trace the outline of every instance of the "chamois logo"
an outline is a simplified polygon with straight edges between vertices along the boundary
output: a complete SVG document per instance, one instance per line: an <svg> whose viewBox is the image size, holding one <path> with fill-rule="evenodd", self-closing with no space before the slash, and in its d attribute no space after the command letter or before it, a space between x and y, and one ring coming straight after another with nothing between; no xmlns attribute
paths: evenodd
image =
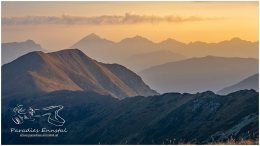
<svg viewBox="0 0 260 146"><path fill-rule="evenodd" d="M17 106L13 108L12 113L13 111L12 119L15 124L22 124L27 121L35 121L36 118L40 118L46 116L47 116L47 122L52 125L57 126L63 126L65 122L65 120L59 115L59 111L63 109L63 105L51 106L39 109L35 109L31 107L27 107L23 105L17 105Z"/></svg>

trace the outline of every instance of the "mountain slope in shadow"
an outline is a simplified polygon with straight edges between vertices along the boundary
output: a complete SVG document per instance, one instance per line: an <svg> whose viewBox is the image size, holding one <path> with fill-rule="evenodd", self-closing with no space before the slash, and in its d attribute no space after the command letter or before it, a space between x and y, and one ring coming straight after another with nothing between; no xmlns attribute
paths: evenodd
<svg viewBox="0 0 260 146"><path fill-rule="evenodd" d="M32 94L40 92L51 92L60 90L83 91L93 91L102 94L107 95L109 94L117 98L122 98L140 95L145 96L156 95L157 92L149 88L138 75L124 67L116 64L104 64L90 58L78 49L69 49L51 53L35 52L31 52L2 67L2 90L3 94L18 94L25 93Z"/></svg>
<svg viewBox="0 0 260 146"><path fill-rule="evenodd" d="M147 53L134 55L126 59L124 65L127 66L132 67L130 68L134 71L140 71L144 69L149 68L153 66L159 65L170 62L178 61L186 59L186 57L180 54L175 53L171 51L165 50L161 50L159 51L151 52Z"/></svg>
<svg viewBox="0 0 260 146"><path fill-rule="evenodd" d="M243 79L257 72L258 72L258 60L250 58L232 58L209 56L198 58L192 58L180 61L167 63L162 65L152 67L142 71L139 73L143 80L147 83L154 89L161 93L170 92L185 92L192 93L201 92L209 90L214 92L218 91Z"/></svg>
<svg viewBox="0 0 260 146"><path fill-rule="evenodd" d="M249 89L253 89L257 91L259 90L259 74L257 74L259 73L255 74L235 84L228 87L221 89L223 90L218 91L218 94L227 94L240 90Z"/></svg>

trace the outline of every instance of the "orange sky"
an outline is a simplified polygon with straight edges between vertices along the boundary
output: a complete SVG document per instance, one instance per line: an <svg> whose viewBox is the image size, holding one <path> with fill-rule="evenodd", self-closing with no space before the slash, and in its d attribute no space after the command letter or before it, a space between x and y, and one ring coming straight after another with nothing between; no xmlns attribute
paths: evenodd
<svg viewBox="0 0 260 146"><path fill-rule="evenodd" d="M235 37L239 37L246 40L254 41L258 40L258 2L2 2L2 42L19 41L23 41L27 39L31 39L39 43L45 48L56 50L66 48L90 33L95 33L110 40L119 41L124 38L139 35L143 36L153 41L158 42L168 38L172 38L184 42L197 41L216 42L229 39ZM54 17L58 20L50 24L50 20ZM39 16L44 16L43 20L39 20ZM74 19L79 19L75 25ZM99 17L105 15L109 17ZM173 17L173 21L168 19Z"/></svg>

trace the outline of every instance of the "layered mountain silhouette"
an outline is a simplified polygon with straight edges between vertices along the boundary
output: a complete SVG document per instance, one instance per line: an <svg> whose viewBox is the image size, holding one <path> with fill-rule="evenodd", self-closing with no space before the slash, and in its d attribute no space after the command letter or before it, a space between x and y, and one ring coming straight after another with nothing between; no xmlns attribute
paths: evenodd
<svg viewBox="0 0 260 146"><path fill-rule="evenodd" d="M174 53L171 51L165 50L161 50L163 51L158 51L141 54L135 55L132 56L127 59L126 58L125 66L129 66L135 71L140 71L147 68L154 66L163 64L169 62L177 61L186 59L186 57L180 54Z"/></svg>
<svg viewBox="0 0 260 146"><path fill-rule="evenodd" d="M169 59L167 58L157 56L154 52L165 51L170 51L173 53L178 54L175 59L175 55L171 61L176 61L184 59L180 57L180 55L188 58L195 57L202 57L210 55L216 56L227 57L257 58L258 58L258 42L252 42L243 40L238 38L234 38L230 40L223 41L216 43L197 42L185 43L180 42L176 40L170 38L158 43L155 43L141 36L136 36L129 38L124 39L119 42L113 42L106 39L100 37L95 34L90 34L79 41L70 47L68 48L78 48L92 57L103 62L114 63L118 63L123 65L135 71L139 71L144 69L149 66L150 68L149 59L143 58L143 54L149 54L151 58L154 58L153 62L155 66L156 65L169 62ZM140 61L139 63L129 63L129 58L134 58ZM106 53L99 53L104 52Z"/></svg>
<svg viewBox="0 0 260 146"><path fill-rule="evenodd" d="M176 54L178 52L185 55L185 56L192 57L201 57L209 55L215 56L228 57L232 57L251 58L258 58L258 49L259 43L258 41L254 42L243 40L239 38L232 38L231 40L227 40L216 43L196 42L192 42L186 45L187 46L180 50L175 49Z"/></svg>
<svg viewBox="0 0 260 146"><path fill-rule="evenodd" d="M232 138L237 141L250 139L257 142L259 136L258 129L258 120L259 116L258 109L259 94L253 90L243 90L228 95L222 96L217 95L210 91L194 94L169 93L150 97L135 97L119 100L110 96L100 95L96 93L80 91L58 91L42 95L28 96L14 96L2 99L2 129L2 143L5 144L209 144L221 141L225 141ZM16 134L10 132L10 128L19 127L19 129L36 128L40 129L43 127L50 129L57 128L49 125L46 121L45 117L31 121L27 121L23 124L17 126L10 118L12 107L16 107L17 103L27 106L32 106L35 108L40 108L47 107L51 105L63 105L64 109L60 111L60 115L66 120L65 126L59 128L66 128L68 133L59 133L59 137L51 138L47 140L41 137L34 137L29 140Z"/></svg>
<svg viewBox="0 0 260 146"><path fill-rule="evenodd" d="M154 43L145 38L144 38L140 36L135 36L131 38L128 38L124 39L117 43L108 40L100 37L95 34L90 34L82 39L78 42L71 46L70 48L78 48L90 56L102 62L113 63L118 63L123 65L133 70L137 68L141 68L142 65L136 64L132 66L132 65L128 64L129 62L129 58L132 56L140 54L147 53L153 51L158 51L158 50L154 48ZM160 58L159 61L168 62L166 61L162 61L165 59ZM143 64L145 63L139 62ZM145 64L148 65L146 62Z"/></svg>
<svg viewBox="0 0 260 146"><path fill-rule="evenodd" d="M257 91L259 91L259 74L257 74L259 73L255 74L235 84L228 87L221 89L223 90L218 91L218 94L227 94L237 91L247 89L253 89Z"/></svg>
<svg viewBox="0 0 260 146"><path fill-rule="evenodd" d="M195 58L187 59L182 61L172 62L157 66L152 67L142 71L139 73L146 83L148 83L152 88L161 93L170 92L184 92L193 93L205 91L209 90L215 92L220 90L226 87L236 83L249 76L257 72L258 72L258 60L249 58L230 58L222 57L208 56L206 57Z"/></svg>
<svg viewBox="0 0 260 146"><path fill-rule="evenodd" d="M109 63L117 63L125 66L129 68L134 71L138 72L149 67L169 62L182 60L186 58L195 57L201 57L209 55L219 56L226 57L241 57L258 58L258 42L253 42L247 41L237 38L235 38L217 43L193 42L189 43L183 43L176 40L170 38L158 43L155 43L143 37L138 35L130 38L126 38L118 42L114 42L101 37L93 33L83 38L68 48L78 48L91 57L102 62ZM34 51L45 51L42 47L31 40L26 40L28 41L20 42L2 43L2 65L12 61L17 58L27 53ZM163 57L159 55L168 51L172 51L171 52L167 57ZM151 59L149 58L153 58L153 64L149 63ZM170 54L173 59L169 60ZM156 54L155 52L160 53Z"/></svg>
<svg viewBox="0 0 260 146"><path fill-rule="evenodd" d="M3 43L1 44L2 50L1 63L2 65L10 62L16 59L21 56L33 51L46 51L46 50L42 48L39 44L36 43L32 40L28 40L21 42L17 42Z"/></svg>
<svg viewBox="0 0 260 146"><path fill-rule="evenodd" d="M79 49L70 49L47 53L36 51L26 54L2 66L2 144L9 144L143 144L209 144L217 142L224 142L231 138L237 141L248 139L258 141L259 135L259 93L255 91L258 84L258 73L258 59L230 57L231 53L224 57L209 56L184 59L190 55L184 49L207 50L194 54L199 56L212 53L219 45L233 51L233 55L251 56L248 52L242 52L245 54L235 53L241 49L255 50L255 43L235 39L214 44L199 42L187 44L171 39L158 43L154 43L140 36L125 39L117 43L102 38L92 33L74 45L83 47ZM18 105L22 105L36 109L40 109L61 104L64 108L60 111L60 116L66 121L62 127L55 127L49 124L45 115L18 125L12 121L13 109ZM21 129L34 128L38 129L45 128L51 129L66 128L68 132L60 133L58 137L52 138L34 137L29 140L16 133L9 132L14 127ZM138 70L145 68L152 64L157 65L139 72L145 81L138 75L122 65L101 63L91 58L91 56L109 62L121 62ZM213 93L220 90L223 95ZM195 92L193 93L174 93L172 92ZM154 89L162 93L166 93L160 95ZM254 90L240 90L245 88ZM81 50L87 52L86 56ZM152 88L144 83L149 83ZM26 134L36 134L30 132Z"/></svg>
<svg viewBox="0 0 260 146"><path fill-rule="evenodd" d="M114 42L108 40L100 37L93 33L83 38L79 41L70 47L71 48L88 48L88 51L87 51L83 49L80 49L91 57L93 57L98 60L102 62L104 62L104 60L102 60L102 57L105 57L103 56L100 55L108 53L109 50L106 49L109 48L113 46L114 44ZM101 54L99 55L101 56L96 55L94 54ZM100 52L104 52L105 51L106 53L102 53Z"/></svg>
<svg viewBox="0 0 260 146"><path fill-rule="evenodd" d="M126 97L142 95L143 96L157 95L157 92L149 88L142 80L139 76L121 65L115 64L105 64L90 58L78 49L69 49L51 53L35 52L29 53L2 67L2 93L5 95L28 94L45 93L62 90L81 91L93 91L105 95L111 95L114 97L121 99Z"/></svg>

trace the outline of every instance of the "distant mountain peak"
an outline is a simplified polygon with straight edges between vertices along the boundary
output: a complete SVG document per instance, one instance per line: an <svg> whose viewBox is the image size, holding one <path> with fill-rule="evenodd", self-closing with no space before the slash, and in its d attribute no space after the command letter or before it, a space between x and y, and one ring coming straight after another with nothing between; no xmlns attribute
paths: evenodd
<svg viewBox="0 0 260 146"><path fill-rule="evenodd" d="M30 52L37 51L41 51L45 52L46 51L45 49L41 47L41 45L30 39L19 42L16 42L2 43L2 61L1 63L2 65L10 62L16 59L21 56L26 54Z"/></svg>
<svg viewBox="0 0 260 146"><path fill-rule="evenodd" d="M163 40L166 42L173 41L177 42L177 40L170 38L165 39L167 40Z"/></svg>
<svg viewBox="0 0 260 146"><path fill-rule="evenodd" d="M126 38L120 41L120 43L125 42L142 42L153 43L153 42L144 37L140 36L141 35L137 35L133 37Z"/></svg>
<svg viewBox="0 0 260 146"><path fill-rule="evenodd" d="M101 39L101 37L100 37L96 34L94 33L92 33L88 35L83 39Z"/></svg>
<svg viewBox="0 0 260 146"><path fill-rule="evenodd" d="M234 44L241 43L252 43L250 41L244 40L238 37L234 37L229 40L226 40L219 43L236 43Z"/></svg>
<svg viewBox="0 0 260 146"><path fill-rule="evenodd" d="M178 41L172 38L168 38L165 40L163 41L173 41L177 42Z"/></svg>
<svg viewBox="0 0 260 146"><path fill-rule="evenodd" d="M151 42L151 41L144 37L139 35L135 35L137 36L132 37L132 39L137 40L143 40Z"/></svg>
<svg viewBox="0 0 260 146"><path fill-rule="evenodd" d="M254 58L248 58L234 57L229 57L221 56L207 55L208 56L198 57L194 57L190 59L200 59L198 60L205 59L207 60L211 59L215 59L219 60L226 59L253 59L254 61Z"/></svg>
<svg viewBox="0 0 260 146"><path fill-rule="evenodd" d="M218 59L227 58L225 57L216 56L210 55L206 55L208 56L198 57L193 57L186 60L194 60L194 59L198 60L202 60L207 59L205 60L212 59Z"/></svg>
<svg viewBox="0 0 260 146"><path fill-rule="evenodd" d="M224 57L215 56L211 55L208 55L204 57L200 57L203 58L226 58ZM199 56L198 58L200 58Z"/></svg>
<svg viewBox="0 0 260 146"><path fill-rule="evenodd" d="M28 45L27 47L33 47L37 46L38 48L42 48L40 44L37 43L33 40L29 39L23 42L21 42L21 44ZM43 48L42 50L44 50Z"/></svg>
<svg viewBox="0 0 260 146"><path fill-rule="evenodd" d="M135 39L145 39L145 38L139 35L135 35L135 36L131 38Z"/></svg>
<svg viewBox="0 0 260 146"><path fill-rule="evenodd" d="M159 44L166 44L173 45L171 44L185 45L185 43L183 43L171 38L166 38L168 39L161 41L163 42L159 42Z"/></svg>
<svg viewBox="0 0 260 146"><path fill-rule="evenodd" d="M77 48L85 50L84 49L84 48L88 48L88 49L92 48L96 48L94 49L98 48L97 46L101 47L100 46L100 45L107 46L113 44L113 42L104 38L102 38L94 33L92 33L88 35L83 38L73 45L68 48ZM95 46L92 46L93 45Z"/></svg>
<svg viewBox="0 0 260 146"><path fill-rule="evenodd" d="M235 37L230 40L231 41L244 41L238 37Z"/></svg>
<svg viewBox="0 0 260 146"><path fill-rule="evenodd" d="M24 42L29 43L37 44L33 41L34 40L29 39Z"/></svg>
<svg viewBox="0 0 260 146"><path fill-rule="evenodd" d="M203 45L208 44L208 43L200 41L193 41L195 42L190 42L189 45Z"/></svg>
<svg viewBox="0 0 260 146"><path fill-rule="evenodd" d="M28 45L28 43L33 44L37 44L38 45L36 42L31 39L26 40L17 42L12 42L2 43L5 44L23 44L27 43Z"/></svg>
<svg viewBox="0 0 260 146"><path fill-rule="evenodd" d="M99 38L101 37L97 35L98 34L92 33L88 35L88 37Z"/></svg>

